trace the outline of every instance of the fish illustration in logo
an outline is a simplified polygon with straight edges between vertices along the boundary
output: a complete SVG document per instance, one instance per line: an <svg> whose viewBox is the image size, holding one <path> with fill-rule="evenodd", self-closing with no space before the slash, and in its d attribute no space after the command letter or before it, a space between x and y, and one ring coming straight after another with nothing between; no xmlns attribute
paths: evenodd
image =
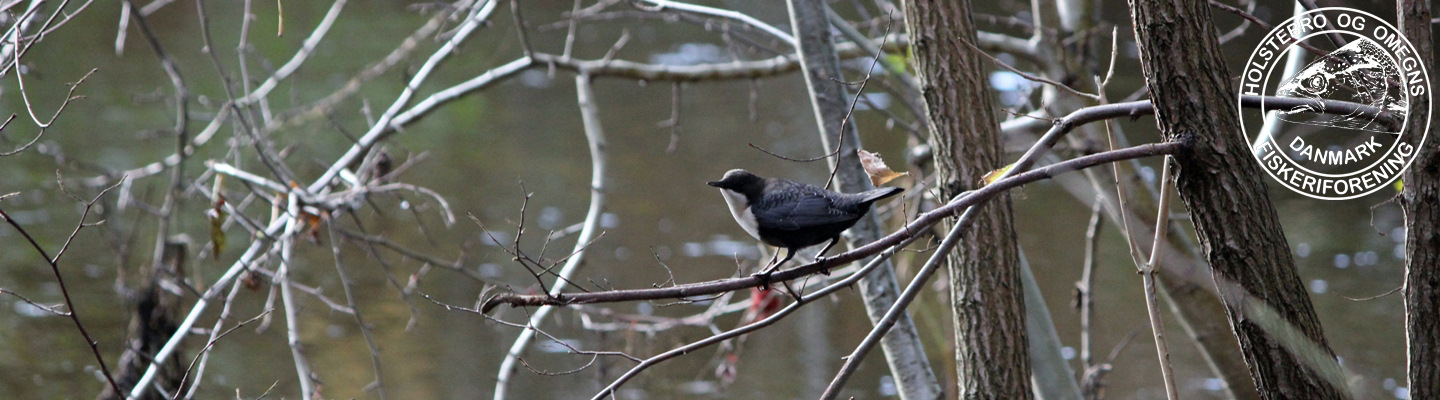
<svg viewBox="0 0 1440 400"><path fill-rule="evenodd" d="M1408 111L1408 99L1399 86L1389 84L1401 80L1398 66L1379 45L1367 38L1358 38L1352 42L1313 62L1278 86L1275 96L1322 100L1336 100L1367 105L1383 111L1388 111L1393 118L1403 121ZM1324 126L1398 134L1398 128L1377 121L1378 115L1359 112L1344 114L1324 114L1324 103L1314 102L1286 109L1278 109L1280 119L1294 123Z"/></svg>

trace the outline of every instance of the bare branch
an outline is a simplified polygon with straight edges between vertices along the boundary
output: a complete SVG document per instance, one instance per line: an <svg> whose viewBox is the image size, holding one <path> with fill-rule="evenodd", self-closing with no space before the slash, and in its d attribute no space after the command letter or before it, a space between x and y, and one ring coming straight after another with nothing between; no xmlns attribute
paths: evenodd
<svg viewBox="0 0 1440 400"><path fill-rule="evenodd" d="M670 9L698 14L714 16L738 21L761 30L793 47L798 43L793 36L769 24L763 22L746 14L734 11L715 8L668 0L636 0L642 2L652 4L654 7L647 7L646 10L659 11Z"/></svg>
<svg viewBox="0 0 1440 400"><path fill-rule="evenodd" d="M82 322L70 294L58 264L60 252L53 259L21 225L0 208L0 218L2 218L22 235L30 245L49 265L63 296L65 306L69 311L68 316L87 343L99 365L102 374L106 379L114 393L123 393L111 374L105 361L98 348L98 342L94 340ZM85 203L81 216L74 231L66 242L66 246L85 225L85 221L94 205L104 194L116 186L112 186L98 193L91 201Z"/></svg>
<svg viewBox="0 0 1440 400"><path fill-rule="evenodd" d="M180 383L177 387L185 387L184 383L188 378L190 373L201 359L201 355L208 355L209 350L221 339L237 329L257 320L269 314L274 309L266 309L250 319L243 321L211 338L196 356L192 360L190 364L181 378ZM178 390L171 399L177 399L180 393ZM192 385L197 388L200 385ZM193 387L191 393L193 396Z"/></svg>
<svg viewBox="0 0 1440 400"><path fill-rule="evenodd" d="M594 396L591 400L599 400L613 395L618 387L633 378L646 369L659 363L729 339L735 338L768 326L784 318L806 304L829 295L841 289L849 287L857 282L871 271L880 266L903 247L916 237L912 237L895 246L886 248L864 266L837 282L799 299L768 317L676 348L646 359L622 375Z"/></svg>
<svg viewBox="0 0 1440 400"><path fill-rule="evenodd" d="M974 44L967 41L961 41L974 51L983 56L995 64L1024 78L1025 79L1041 83L1047 84L1077 96L1098 100L1099 96L1094 94L1087 93L1080 91L1062 83L1028 73L1011 66L992 56L978 47Z"/></svg>
<svg viewBox="0 0 1440 400"><path fill-rule="evenodd" d="M379 398L386 399L384 383L378 346L375 341L371 327L365 321L355 299L352 288L354 284L349 278L341 258L340 241L336 236L338 231L332 220L327 219L325 223L331 234L331 247L337 273L340 278L342 287L345 294L347 304L352 311L357 327L361 332L370 351L375 380L373 384L376 389Z"/></svg>
<svg viewBox="0 0 1440 400"><path fill-rule="evenodd" d="M1154 241L1148 262L1142 265L1138 265L1143 281L1147 309L1167 396L1169 400L1178 399L1173 369L1171 365L1167 342L1164 337L1164 325L1156 297L1155 276L1156 267L1166 246L1165 236L1168 231L1168 219L1170 211L1170 190L1173 186L1172 179L1171 156L1166 156L1163 162L1163 171L1160 177L1161 183L1160 201L1157 213Z"/></svg>
<svg viewBox="0 0 1440 400"><path fill-rule="evenodd" d="M605 206L606 176L608 155L606 151L607 143L600 120L600 115L592 89L592 77L582 74L576 77L577 96L585 134L588 142L592 164L592 173L590 185L590 205L585 221L585 225L577 239L574 252L557 275L561 279L557 280L546 296L558 300L568 281L583 262L586 249L595 236ZM531 316L528 325L533 328L524 330L509 349L496 378L495 400L503 400L515 362L532 339L536 331L533 327L538 326L554 308L550 306L543 306Z"/></svg>
<svg viewBox="0 0 1440 400"><path fill-rule="evenodd" d="M774 272L769 282L788 281L817 273L822 270L839 266L873 255L916 236L918 232L973 205L978 204L1000 193L1027 183L1050 178L1059 174L1116 161L1173 153L1185 149L1184 145L1176 143L1156 143L1090 155L1050 165L1003 179L954 200L929 212L921 214L913 221L895 232L876 241L847 252L828 258L821 262ZM759 287L767 283L761 276L747 276L659 288L620 290L586 293L572 293L553 296L539 295L500 294L486 301L482 310L487 312L503 303L516 307L548 305L566 305L666 299L680 299L710 295L752 287Z"/></svg>
<svg viewBox="0 0 1440 400"><path fill-rule="evenodd" d="M298 317L297 301L293 292L289 274L293 261L295 238L301 231L299 213L299 196L291 195L286 197L288 202L287 209L290 217L284 219L286 223L285 234L280 240L280 267L274 278L280 289L286 324L286 334L303 399L312 399L316 390L315 385L319 380L315 376L308 360L305 356L299 330L301 322Z"/></svg>
<svg viewBox="0 0 1440 400"><path fill-rule="evenodd" d="M41 122L38 116L36 115L24 84L23 73L17 73L16 76L23 103L32 120L41 129L43 135L43 129L48 128L65 109L72 100L83 98L83 96L78 97L73 95L75 89L98 69L93 68L74 83L69 84L70 88L66 98L48 120Z"/></svg>
<svg viewBox="0 0 1440 400"><path fill-rule="evenodd" d="M2 288L0 288L0 294L7 294L13 296L30 305L36 308L55 315L68 317L72 314L69 312L60 310L60 305L47 306L36 302L20 294L10 290Z"/></svg>
<svg viewBox="0 0 1440 400"><path fill-rule="evenodd" d="M463 22L451 37L438 49L433 53L407 83L405 88L364 136L340 157L306 190L311 193L318 193L336 177L340 171L367 152L374 145L393 132L395 117L414 95L417 88L428 79L437 66L449 57L460 44L488 18L495 8L498 1L482 1L481 4L472 5Z"/></svg>
<svg viewBox="0 0 1440 400"><path fill-rule="evenodd" d="M305 62L328 32L349 0L336 0L318 25L305 40L299 50L284 64L279 68L256 89L237 100L242 104L253 102L264 97L280 83L294 73Z"/></svg>
<svg viewBox="0 0 1440 400"><path fill-rule="evenodd" d="M518 306L562 305L641 300L674 299L708 295L762 285L757 277L736 278L664 288L628 290L549 296L502 294L489 299L482 309L487 312L500 304ZM771 281L786 281L845 264L876 253L881 249L891 246L945 217L959 212L963 204L975 204L979 200L968 197L953 200L946 205L921 215L897 232L862 247L828 258L823 262L775 272ZM1012 166L1011 171L1026 171L1063 136L1078 126L1103 119L1121 117L1137 117L1154 113L1149 100L1087 107L1076 111L1058 121ZM1081 168L1106 163L1091 157L1118 157L1124 159L1133 152L1151 152L1161 154L1182 149L1183 145L1166 143L1125 148L1119 156L1113 151L1082 157L1051 165L1043 169L1016 175L1011 179L1002 179L975 192L987 192L1003 186L1007 188L1016 187L1033 180L1044 179L1064 171L1053 168ZM1326 112L1345 114L1353 112L1388 118L1388 113L1368 106L1338 101L1251 96L1242 96L1241 105L1248 108L1273 107L1278 108L1323 101ZM1177 146L1177 149L1163 150L1170 146Z"/></svg>

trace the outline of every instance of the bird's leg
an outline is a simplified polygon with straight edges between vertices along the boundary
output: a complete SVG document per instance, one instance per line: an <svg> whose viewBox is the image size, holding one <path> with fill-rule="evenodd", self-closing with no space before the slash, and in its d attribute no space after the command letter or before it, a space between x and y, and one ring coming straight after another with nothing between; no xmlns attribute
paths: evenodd
<svg viewBox="0 0 1440 400"><path fill-rule="evenodd" d="M779 257L781 248L776 248L776 252L772 255L772 259L766 264L766 267L762 268L762 271L768 270L772 269L772 267L777 265L776 262Z"/></svg>
<svg viewBox="0 0 1440 400"><path fill-rule="evenodd" d="M787 254L785 258L776 263L772 263L767 267L761 271L751 275L761 277L763 283L762 287L768 290L770 277L776 269L778 269L785 262L790 260L795 254L795 249L787 249ZM778 248L775 257L779 256L779 252ZM774 259L772 256L772 262Z"/></svg>
<svg viewBox="0 0 1440 400"><path fill-rule="evenodd" d="M771 267L770 270L772 271L779 268L784 263L788 261L794 257L797 249L793 248L787 249L787 253L786 257Z"/></svg>
<svg viewBox="0 0 1440 400"><path fill-rule="evenodd" d="M814 262L819 263L824 263L828 258L823 255L836 244L837 244L840 238L839 235L835 237L831 238L830 242L814 257ZM829 268L822 268L820 271L821 274L828 276L829 274Z"/></svg>

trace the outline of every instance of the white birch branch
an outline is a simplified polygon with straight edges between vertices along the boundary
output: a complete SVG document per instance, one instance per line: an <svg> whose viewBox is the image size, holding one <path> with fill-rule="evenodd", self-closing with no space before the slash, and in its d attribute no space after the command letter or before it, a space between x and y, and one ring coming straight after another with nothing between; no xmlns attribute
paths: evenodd
<svg viewBox="0 0 1440 400"><path fill-rule="evenodd" d="M336 0L325 16L309 37L303 41L301 49L288 61L273 73L269 78L253 91L237 101L241 105L248 104L264 97L279 84L279 82L287 78L297 70L306 61L320 41L325 37L347 2L347 0Z"/></svg>
<svg viewBox="0 0 1440 400"><path fill-rule="evenodd" d="M647 3L654 4L659 10L671 9L735 20L757 28L783 41L792 46L797 46L797 41L793 36L769 24L763 22L746 14L731 10L720 9L668 0L643 0Z"/></svg>
<svg viewBox="0 0 1440 400"><path fill-rule="evenodd" d="M146 390L158 371L160 364L155 364L152 360L163 360L169 357L193 326L214 297L223 291L224 287L251 263L267 244L266 240L255 240L242 256L219 278L199 298L186 317L176 329L176 331L151 359L152 363L132 388L128 396L132 398L139 398ZM272 236L280 233L286 224L285 219L275 219L265 230L266 236Z"/></svg>
<svg viewBox="0 0 1440 400"><path fill-rule="evenodd" d="M289 277L289 273L291 269L295 235L301 230L299 214L299 196L292 194L287 197L287 208L289 215L282 218L286 223L285 235L280 239L281 250L280 267L274 278L280 287L283 307L286 320L287 341L290 348L301 390L301 399L314 399L314 383L312 379L312 372L308 362L303 353L303 347L300 340L300 323L296 302Z"/></svg>
<svg viewBox="0 0 1440 400"><path fill-rule="evenodd" d="M606 149L607 145L600 120L600 115L594 99L590 76L582 73L576 77L577 101L579 105L586 137L589 143L592 165L592 175L590 184L591 202L583 227L575 245L573 255L559 272L556 280L550 291L551 296L560 294L583 261L587 253L586 248L594 238L603 212L605 197ZM494 400L505 400L510 379L517 370L516 364L521 354L533 339L537 328L554 309L554 306L541 306L530 318L527 326L509 349L497 375Z"/></svg>
<svg viewBox="0 0 1440 400"><path fill-rule="evenodd" d="M309 193L319 193L345 168L370 149L373 145L393 131L392 126L393 119L409 102L418 87L429 78L434 69L454 52L456 48L490 16L496 7L498 0L484 0L484 4L472 5L473 9L454 33L442 46L433 53L407 83L406 87L390 106L364 135L307 189Z"/></svg>

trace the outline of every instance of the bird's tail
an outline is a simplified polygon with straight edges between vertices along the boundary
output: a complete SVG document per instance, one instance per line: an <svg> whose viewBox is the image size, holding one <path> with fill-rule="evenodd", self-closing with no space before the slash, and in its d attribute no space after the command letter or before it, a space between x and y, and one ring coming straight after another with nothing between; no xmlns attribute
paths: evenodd
<svg viewBox="0 0 1440 400"><path fill-rule="evenodd" d="M892 196L901 192L905 189L898 187L883 187L865 192L859 193L861 197L861 202L872 202Z"/></svg>

